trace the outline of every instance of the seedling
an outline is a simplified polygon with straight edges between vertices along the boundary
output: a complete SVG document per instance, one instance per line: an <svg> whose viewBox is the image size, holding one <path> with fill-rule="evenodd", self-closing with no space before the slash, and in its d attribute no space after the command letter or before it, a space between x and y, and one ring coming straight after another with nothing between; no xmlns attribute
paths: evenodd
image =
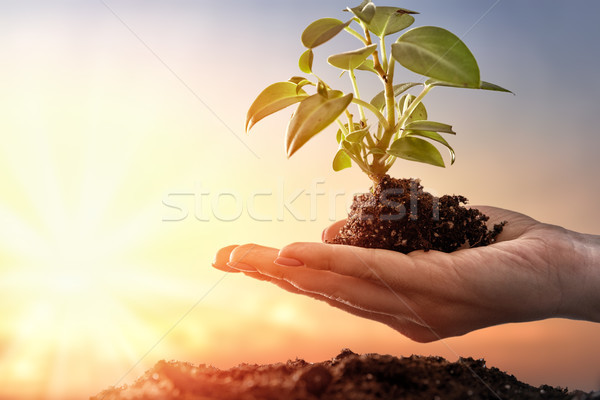
<svg viewBox="0 0 600 400"><path fill-rule="evenodd" d="M313 137L333 123L338 123L337 140L339 147L333 161L333 169L337 171L350 167L353 162L377 185L398 158L444 167L445 162L435 143L445 146L450 153L451 165L455 159L455 151L441 134L455 134L451 125L430 120L422 99L437 86L510 92L500 86L480 80L480 72L476 59L464 43L454 34L440 27L430 26L417 27L403 33L387 48L393 36L400 33L413 24L416 12L398 7L376 6L371 0L365 0L359 6L346 9L353 17L345 22L334 18L321 18L312 23L302 32L301 41L307 49L299 58L299 69L311 78L295 76L288 81L274 83L260 93L249 109L246 122L246 131L250 130L258 121L293 104L299 103L288 125L285 142L287 157L291 156ZM327 62L348 76L352 84L353 94L334 89L313 71L314 49L338 35L343 31L355 37L363 45L358 49L328 56ZM368 102L361 98L356 70L377 75L384 88ZM420 82L394 83L397 64L424 77ZM422 89L415 96L407 91L414 88ZM355 104L358 115L351 113L351 104ZM367 113L371 113L373 123L368 122ZM312 87L312 94L305 90Z"/></svg>

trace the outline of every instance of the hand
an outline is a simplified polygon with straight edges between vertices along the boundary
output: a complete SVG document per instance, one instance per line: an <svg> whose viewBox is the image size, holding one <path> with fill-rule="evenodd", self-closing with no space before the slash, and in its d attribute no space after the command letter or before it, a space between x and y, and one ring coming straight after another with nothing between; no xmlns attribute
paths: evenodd
<svg viewBox="0 0 600 400"><path fill-rule="evenodd" d="M497 208L478 206L481 211L489 216L491 223L508 221L497 242L489 246L460 250L450 253L417 251L407 254L383 250L317 243L293 243L280 250L253 244L226 247L219 251L213 267L231 272L239 271L250 277L270 282L288 291L317 299L355 315L384 323L410 338L420 342L432 341L451 336L461 335L476 329L503 323L535 320L553 317L567 317L600 321L600 285L598 259L600 244L598 237L578 234L559 227L541 223L525 215ZM339 221L324 231L322 239L333 238L345 221Z"/></svg>

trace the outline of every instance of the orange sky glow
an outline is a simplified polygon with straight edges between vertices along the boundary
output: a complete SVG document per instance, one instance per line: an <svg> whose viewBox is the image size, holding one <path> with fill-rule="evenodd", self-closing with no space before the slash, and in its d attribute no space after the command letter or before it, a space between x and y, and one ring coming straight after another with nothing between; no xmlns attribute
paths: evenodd
<svg viewBox="0 0 600 400"><path fill-rule="evenodd" d="M343 217L353 194L367 189L370 183L357 169L334 173L330 164L337 145L331 131L323 133L287 161L283 149L283 135L289 111L261 123L248 136L242 133L247 107L265 85L298 74L296 61L303 48L298 40L301 29L323 13L340 18L344 2L322 6L315 0L308 1L306 10L293 10L290 4L277 4L265 15L266 1L245 2L235 17L222 5L205 6L104 2L83 5L65 1L32 1L7 6L0 18L0 48L4 54L0 72L0 399L82 399L110 386L131 382L160 359L174 359L228 368L241 363L271 363L299 357L313 362L331 358L343 348L405 356L413 354L480 358L532 385L547 384L585 390L599 389L600 324L557 319L493 327L429 344L417 344L388 328L239 275L228 275L209 267L216 251L224 245L254 242L277 248L294 241L319 241L322 228ZM446 169L400 162L391 171L393 175L419 177L434 194L462 193L474 204L487 204L517 210L538 219L583 232L599 234L597 128L594 122L600 89L597 81L581 79L596 62L586 49L600 33L589 9L574 10L567 16L584 20L561 38L544 22L554 14L537 16L533 7L507 0L489 11L489 5L461 0L462 13L411 1L405 5L423 12L423 24L444 24L464 38L479 60L483 78L514 90L516 94L432 91L431 112L454 125L459 134L451 142L457 153L457 164ZM507 15L515 15L515 29L498 34ZM337 71L322 72L335 83ZM563 54L552 63L547 62L552 52Z"/></svg>

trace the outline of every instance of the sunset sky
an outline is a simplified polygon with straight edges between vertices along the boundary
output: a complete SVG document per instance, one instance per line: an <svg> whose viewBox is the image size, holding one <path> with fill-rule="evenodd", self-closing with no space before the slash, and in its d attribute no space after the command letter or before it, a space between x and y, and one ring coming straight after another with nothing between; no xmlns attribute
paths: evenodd
<svg viewBox="0 0 600 400"><path fill-rule="evenodd" d="M494 327L430 344L416 344L391 329L236 274L228 275L209 267L216 251L224 245L251 242L277 247L296 241L319 241L323 227L344 216L352 194L367 190L370 182L357 168L334 173L330 166L336 147L333 128L322 133L287 161L283 137L291 109L259 123L248 136L243 132L247 108L266 85L300 74L296 62L303 49L299 36L307 24L320 17L350 18L340 10L357 4L337 0L271 1L21 1L3 1L0 16L0 375L0 399L84 399L109 386L131 382L160 359L174 359L226 368L242 363L276 362L298 357L317 362L335 356L342 348L407 356L414 354L480 358L532 385L547 384L585 390L600 389L600 324L559 319ZM600 234L598 132L600 91L598 42L600 3L589 0L526 2L511 0L408 1L387 3L419 11L414 26L439 25L459 35L478 59L482 78L512 90L516 94L437 88L425 99L431 118L452 124L459 134L449 139L457 153L456 165L445 169L400 160L390 172L397 177L418 177L434 194L461 193L475 204L487 204L520 211L535 218L582 232ZM322 61L331 53L358 48L355 38L343 36L316 51L318 73L331 85L349 91L349 82ZM366 99L381 89L369 85L362 90ZM415 79L409 72L399 79Z"/></svg>

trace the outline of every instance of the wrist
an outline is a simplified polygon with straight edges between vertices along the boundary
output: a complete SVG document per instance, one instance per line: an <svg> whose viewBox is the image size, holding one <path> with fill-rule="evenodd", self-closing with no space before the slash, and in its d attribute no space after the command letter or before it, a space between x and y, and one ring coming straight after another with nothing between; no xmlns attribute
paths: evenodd
<svg viewBox="0 0 600 400"><path fill-rule="evenodd" d="M591 321L600 322L600 235L583 234L571 231L566 231L569 247L564 256L559 258L563 260L563 265L558 265L558 272L562 287L562 309L558 310L558 316Z"/></svg>

